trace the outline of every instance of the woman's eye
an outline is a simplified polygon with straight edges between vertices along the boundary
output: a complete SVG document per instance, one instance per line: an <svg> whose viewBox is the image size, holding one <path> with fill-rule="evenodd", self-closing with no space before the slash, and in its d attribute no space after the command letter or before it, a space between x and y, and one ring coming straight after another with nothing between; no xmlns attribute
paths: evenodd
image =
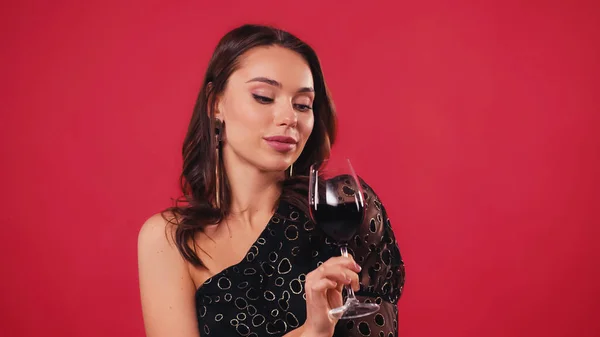
<svg viewBox="0 0 600 337"><path fill-rule="evenodd" d="M295 104L296 109L297 109L302 112L306 112L307 111L312 110L312 107L308 105L300 104Z"/></svg>
<svg viewBox="0 0 600 337"><path fill-rule="evenodd" d="M274 100L268 97L263 96L255 94L252 94L255 100L262 104L265 104L272 103Z"/></svg>

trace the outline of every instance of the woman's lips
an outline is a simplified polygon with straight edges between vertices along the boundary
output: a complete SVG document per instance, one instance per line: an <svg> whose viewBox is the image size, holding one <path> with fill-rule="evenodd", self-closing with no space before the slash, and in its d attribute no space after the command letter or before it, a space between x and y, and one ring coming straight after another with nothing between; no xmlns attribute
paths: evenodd
<svg viewBox="0 0 600 337"><path fill-rule="evenodd" d="M272 147L275 150L282 153L288 152L296 148L297 142L294 138L286 136L273 136L269 137L264 138L268 145Z"/></svg>

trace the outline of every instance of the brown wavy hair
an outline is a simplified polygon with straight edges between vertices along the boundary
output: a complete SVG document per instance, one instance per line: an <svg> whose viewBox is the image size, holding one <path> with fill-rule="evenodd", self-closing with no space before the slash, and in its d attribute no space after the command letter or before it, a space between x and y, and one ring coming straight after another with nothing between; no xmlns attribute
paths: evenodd
<svg viewBox="0 0 600 337"><path fill-rule="evenodd" d="M203 231L206 225L219 223L230 213L231 195L226 172L220 168L220 207L216 207L216 165L222 165L222 158L217 164L214 114L215 98L223 92L232 73L238 69L240 57L252 48L263 46L280 46L293 51L302 56L309 66L313 77L315 94L313 109L315 123L312 131L301 154L293 166L293 176L286 175L286 179L282 183L282 193L279 201L285 200L308 212L307 194L309 169L311 164L327 158L336 136L336 113L326 85L318 57L310 46L289 32L270 26L247 24L230 31L221 38L210 60L196 101L182 149L183 167L180 179L181 196L177 199L174 206L169 208L162 213L164 218L176 227L172 238L184 259L196 266L203 266L196 250L197 246L194 239L197 233Z"/></svg>

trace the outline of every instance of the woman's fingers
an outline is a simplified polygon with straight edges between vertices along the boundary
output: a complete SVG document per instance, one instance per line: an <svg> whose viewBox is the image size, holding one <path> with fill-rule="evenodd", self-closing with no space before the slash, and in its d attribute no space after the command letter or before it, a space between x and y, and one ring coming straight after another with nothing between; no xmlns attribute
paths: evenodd
<svg viewBox="0 0 600 337"><path fill-rule="evenodd" d="M361 271L361 267L357 264L351 256L346 257L338 256L339 257L335 257L331 258L321 265L321 267L331 265L341 265L357 273Z"/></svg>
<svg viewBox="0 0 600 337"><path fill-rule="evenodd" d="M327 278L336 282L339 284L350 284L353 290L357 290L359 285L357 271L361 269L357 267L353 260L346 258L335 258L329 260L318 268L317 271L318 277Z"/></svg>
<svg viewBox="0 0 600 337"><path fill-rule="evenodd" d="M343 305L342 291L343 285L350 285L354 290L358 290L359 286L359 278L357 273L360 272L360 268L351 257L343 257L339 257L331 258L317 268L306 275L306 280L305 285L307 305L307 317L305 323L306 329L321 335L332 335L337 319L333 319L329 314L330 309L339 307Z"/></svg>
<svg viewBox="0 0 600 337"><path fill-rule="evenodd" d="M323 292L330 289L334 289L337 287L337 283L334 281L327 278L323 278L319 280L313 285L311 290L317 292Z"/></svg>
<svg viewBox="0 0 600 337"><path fill-rule="evenodd" d="M354 272L352 272L351 275L351 287L354 291L358 291L360 289L359 278L358 274Z"/></svg>
<svg viewBox="0 0 600 337"><path fill-rule="evenodd" d="M329 266L320 271L320 277L329 279L342 284L351 284L353 279L356 274L351 270L348 269L343 266L337 265L332 265L334 266Z"/></svg>

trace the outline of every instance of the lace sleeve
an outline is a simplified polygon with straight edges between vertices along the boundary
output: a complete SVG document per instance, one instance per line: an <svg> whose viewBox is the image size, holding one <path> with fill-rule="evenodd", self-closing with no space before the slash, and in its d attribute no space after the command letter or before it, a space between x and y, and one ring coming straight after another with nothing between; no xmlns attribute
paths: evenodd
<svg viewBox="0 0 600 337"><path fill-rule="evenodd" d="M398 328L398 313L397 304L402 294L405 281L405 272L404 263L392 227L385 208L371 187L361 180L364 194L365 208L365 221L358 232L350 243L348 248L362 268L359 276L361 288L356 294L357 298L362 301L380 303L381 309L376 314L360 318L348 320L339 320L334 336L338 337L345 336L353 337L364 336L392 337L397 336Z"/></svg>

